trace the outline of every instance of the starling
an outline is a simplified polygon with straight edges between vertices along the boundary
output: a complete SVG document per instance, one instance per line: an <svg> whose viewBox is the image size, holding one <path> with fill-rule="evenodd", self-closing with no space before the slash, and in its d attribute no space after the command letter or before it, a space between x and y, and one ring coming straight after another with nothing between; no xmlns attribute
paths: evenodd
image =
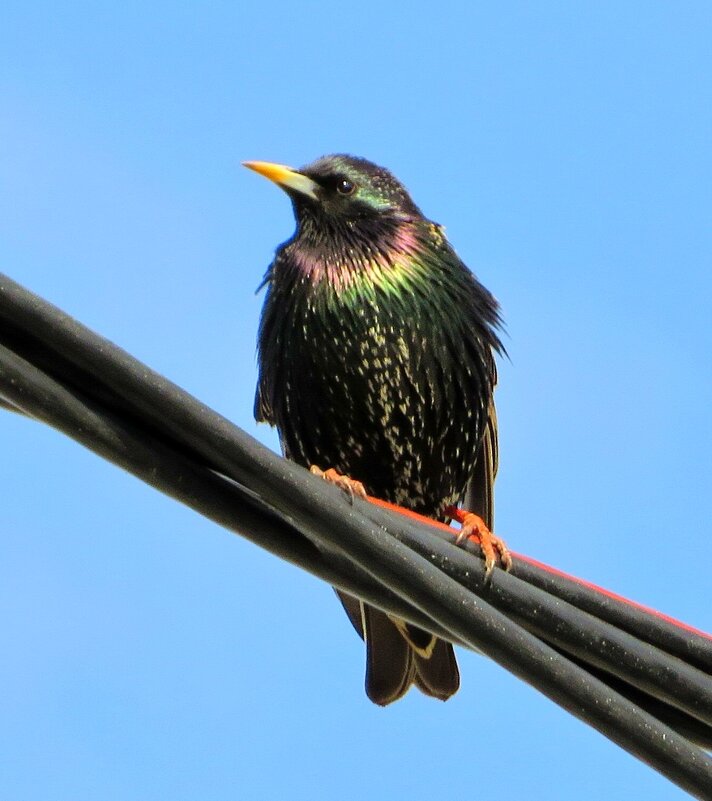
<svg viewBox="0 0 712 801"><path fill-rule="evenodd" d="M291 198L297 225L294 236L279 247L261 285L268 287L258 337L259 376L254 417L277 427L285 456L308 468L326 467L362 483L368 494L436 519L450 520L467 494L468 507L492 527L494 479L497 465L497 427L493 401L496 372L494 353L504 351L497 333L500 323L498 304L455 253L440 225L425 218L400 182L390 172L366 160L346 155L329 155L298 170L265 162L248 162L244 165L277 183ZM459 689L459 672L451 644L340 592L349 619L367 644L366 693L373 702L383 706L402 697L413 683L427 695L446 700Z"/></svg>

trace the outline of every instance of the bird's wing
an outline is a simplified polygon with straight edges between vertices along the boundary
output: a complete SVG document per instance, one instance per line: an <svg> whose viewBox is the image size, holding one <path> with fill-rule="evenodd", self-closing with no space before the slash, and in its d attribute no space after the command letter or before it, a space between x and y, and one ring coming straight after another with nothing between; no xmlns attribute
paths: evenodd
<svg viewBox="0 0 712 801"><path fill-rule="evenodd" d="M474 471L466 492L463 507L481 517L489 528L493 531L494 521L494 483L498 467L498 433L496 412L494 402L491 402L487 421Z"/></svg>
<svg viewBox="0 0 712 801"><path fill-rule="evenodd" d="M269 423L271 425L275 424L273 413L262 392L261 384L258 384L256 390L254 406L254 415L255 419L258 423L263 422Z"/></svg>
<svg viewBox="0 0 712 801"><path fill-rule="evenodd" d="M338 590L335 590L353 626L361 638L364 639L363 621L362 614L362 602L356 598Z"/></svg>

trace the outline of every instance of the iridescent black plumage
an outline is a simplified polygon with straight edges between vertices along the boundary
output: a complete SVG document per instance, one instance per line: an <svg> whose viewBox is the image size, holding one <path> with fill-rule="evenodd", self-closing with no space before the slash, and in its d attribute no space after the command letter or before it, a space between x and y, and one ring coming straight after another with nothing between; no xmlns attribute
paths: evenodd
<svg viewBox="0 0 712 801"><path fill-rule="evenodd" d="M260 375L255 408L256 418L277 426L286 456L306 466L330 467L364 483L367 493L442 520L447 507L462 501L469 484L472 507L491 525L493 480L496 469L496 426L492 396L497 374L492 352L502 349L496 331L499 321L497 303L460 260L447 241L441 227L427 220L391 173L359 158L329 155L296 172L260 163L247 164L283 186L292 199L298 226L294 237L279 248L265 278L267 293L258 341ZM457 689L459 678L451 646L349 598L342 598L350 619L368 644L367 693L378 703L387 703L401 696L414 681L427 694L446 699Z"/></svg>

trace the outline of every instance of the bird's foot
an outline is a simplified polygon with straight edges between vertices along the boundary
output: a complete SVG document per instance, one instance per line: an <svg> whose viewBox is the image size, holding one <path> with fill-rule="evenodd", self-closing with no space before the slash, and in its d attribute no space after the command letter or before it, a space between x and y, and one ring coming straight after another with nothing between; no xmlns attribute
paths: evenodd
<svg viewBox="0 0 712 801"><path fill-rule="evenodd" d="M462 509L452 507L447 510L447 514L460 524L461 528L456 537L455 544L460 545L469 539L480 545L485 559L486 578L489 578L498 559L505 570L509 571L512 566L512 557L504 541L492 533L480 516Z"/></svg>
<svg viewBox="0 0 712 801"><path fill-rule="evenodd" d="M337 472L334 468L330 468L325 471L320 468L316 465L313 465L309 468L311 473L335 485L349 494L352 504L354 496L367 500L367 495L363 483L341 474Z"/></svg>

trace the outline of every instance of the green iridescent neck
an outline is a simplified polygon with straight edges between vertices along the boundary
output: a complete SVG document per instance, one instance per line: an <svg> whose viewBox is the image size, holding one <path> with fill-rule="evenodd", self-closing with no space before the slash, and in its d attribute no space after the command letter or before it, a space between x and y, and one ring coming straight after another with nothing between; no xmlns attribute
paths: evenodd
<svg viewBox="0 0 712 801"><path fill-rule="evenodd" d="M409 285L425 283L428 272L434 268L442 255L445 239L440 227L425 220L377 220L378 229L364 231L363 223L339 226L337 230L324 231L323 220L317 231L312 231L303 224L298 233L284 248L293 269L303 278L307 278L313 287L347 297L353 294L366 295L379 293L397 294Z"/></svg>

